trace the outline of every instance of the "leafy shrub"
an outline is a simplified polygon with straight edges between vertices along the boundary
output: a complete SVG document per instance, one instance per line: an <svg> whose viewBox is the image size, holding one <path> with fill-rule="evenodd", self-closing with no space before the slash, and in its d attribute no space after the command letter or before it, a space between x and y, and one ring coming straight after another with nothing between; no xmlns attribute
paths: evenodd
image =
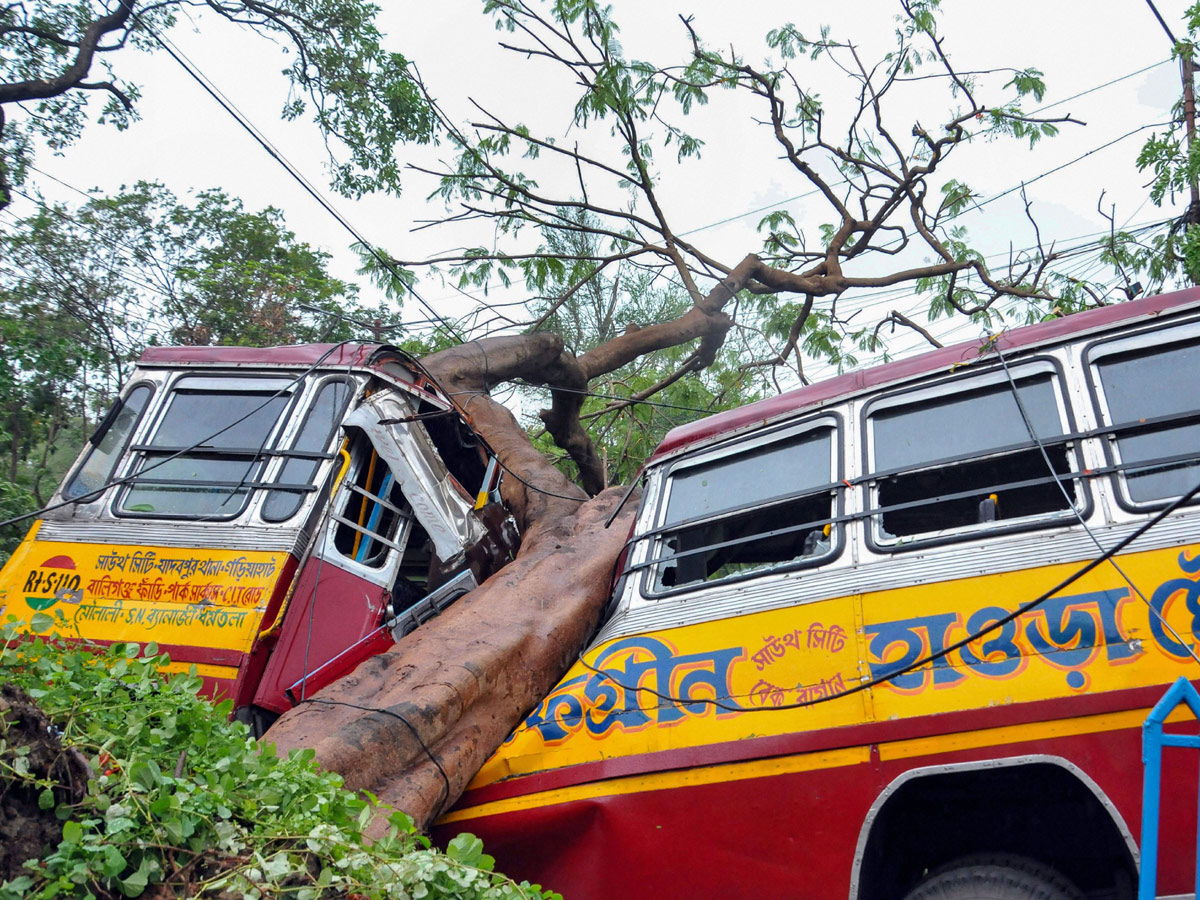
<svg viewBox="0 0 1200 900"><path fill-rule="evenodd" d="M197 696L202 681L195 673L164 678L159 670L168 660L154 645L118 644L98 652L83 646L15 640L10 629L0 647L0 683L12 682L26 691L57 726L62 744L84 753L95 773L82 800L73 804L57 800L54 785L22 768L20 752L5 747L6 724L0 723L0 785L18 783L38 789L41 807L62 821L62 841L17 878L0 884L0 899L138 897L153 885L164 885L155 895L269 898L461 898L465 900L515 900L519 898L562 898L495 873L479 839L465 833L451 842L444 853L432 847L402 812L383 810L373 801L345 790L340 776L316 768L311 749L277 757L272 746L251 740L244 724L228 722L229 702L214 706ZM362 836L369 820L389 813L389 833L372 844Z"/></svg>

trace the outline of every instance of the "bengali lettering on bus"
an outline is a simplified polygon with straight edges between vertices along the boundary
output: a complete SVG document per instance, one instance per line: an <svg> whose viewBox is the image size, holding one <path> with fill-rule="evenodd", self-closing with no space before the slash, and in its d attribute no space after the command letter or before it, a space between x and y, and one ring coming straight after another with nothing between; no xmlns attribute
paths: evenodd
<svg viewBox="0 0 1200 900"><path fill-rule="evenodd" d="M635 732L652 727L669 727L761 710L791 710L801 716L871 682L882 695L909 695L973 685L970 703L989 703L995 695L987 684L1013 679L1035 666L1042 674L1023 688L1020 696L1046 696L1088 690L1100 667L1124 666L1153 651L1163 660L1191 660L1189 645L1200 630L1200 553L1193 559L1185 552L1155 557L1156 588L1141 602L1126 584L1053 597L1021 613L1018 602L975 602L913 615L914 606L891 592L878 594L877 608L909 613L880 621L854 621L857 598L840 598L821 605L732 620L738 627L690 626L665 637L644 635L623 638L603 647L582 673L578 667L544 699L512 736L536 736L540 745L558 745L579 734L599 738L616 731ZM864 714L862 705L822 714L821 722L853 721ZM1164 580L1161 563L1169 560L1180 572ZM989 629L983 636L957 647L969 635ZM980 586L979 597L1004 596ZM756 734L779 729L774 724L750 730ZM940 602L952 605L953 595L945 594ZM723 631L731 641L718 643Z"/></svg>
<svg viewBox="0 0 1200 900"><path fill-rule="evenodd" d="M253 632L276 589L282 562L280 554L267 552L236 552L211 548L202 550L31 542L24 545L27 563L18 581L10 582L0 600L0 606L24 621L32 615L48 615L62 627L106 641L148 638L189 642L198 628L239 634L236 644Z"/></svg>
<svg viewBox="0 0 1200 900"><path fill-rule="evenodd" d="M714 710L711 701L728 702L731 695L730 680L733 664L744 656L742 648L734 647L696 653L681 653L667 641L646 637L633 637L613 642L595 659L590 672L564 682L543 701L526 720L525 727L539 731L546 744L558 743L579 732L600 738L616 728L631 732L655 725L671 725Z"/></svg>
<svg viewBox="0 0 1200 900"><path fill-rule="evenodd" d="M1193 641L1200 628L1200 578L1174 577L1161 582L1142 604L1129 585L1050 598L1023 613L1014 605L986 605L960 612L948 611L867 624L864 630L866 656L872 679L883 680L885 688L898 693L919 693L928 689L952 687L974 677L1003 680L1017 676L1033 663L1063 672L1068 688L1080 692L1090 686L1089 670L1097 664L1123 665L1147 653L1147 643L1170 659L1190 660L1190 649L1183 641ZM1200 573L1200 555L1191 559L1184 550L1174 560L1184 576ZM963 646L956 646L970 635L990 628L986 635ZM916 663L933 656L933 662L908 671ZM1142 642L1146 630L1139 623L1145 621L1151 641Z"/></svg>

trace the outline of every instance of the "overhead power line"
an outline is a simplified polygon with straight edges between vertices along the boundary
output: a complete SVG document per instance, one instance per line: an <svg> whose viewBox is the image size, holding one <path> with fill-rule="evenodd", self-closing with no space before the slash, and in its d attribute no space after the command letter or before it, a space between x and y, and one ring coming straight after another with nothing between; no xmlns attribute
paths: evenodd
<svg viewBox="0 0 1200 900"><path fill-rule="evenodd" d="M143 21L148 32L178 65L229 115L333 218L384 268L404 286L455 340L462 342L466 339L447 319L437 312L401 274L394 264L355 228L283 155L204 75L172 44Z"/></svg>

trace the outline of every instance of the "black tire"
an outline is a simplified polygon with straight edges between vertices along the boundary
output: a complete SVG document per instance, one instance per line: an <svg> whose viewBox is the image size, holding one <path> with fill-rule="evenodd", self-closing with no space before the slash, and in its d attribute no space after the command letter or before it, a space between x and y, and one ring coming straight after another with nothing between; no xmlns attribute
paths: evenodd
<svg viewBox="0 0 1200 900"><path fill-rule="evenodd" d="M933 871L905 896L905 900L1083 900L1083 895L1072 883L1051 867L1027 858L1013 855L985 855L960 858Z"/></svg>
<svg viewBox="0 0 1200 900"><path fill-rule="evenodd" d="M234 712L233 719L248 725L250 729L251 736L256 739L262 738L264 734L275 721L279 718L279 714L257 706L251 705L239 708Z"/></svg>

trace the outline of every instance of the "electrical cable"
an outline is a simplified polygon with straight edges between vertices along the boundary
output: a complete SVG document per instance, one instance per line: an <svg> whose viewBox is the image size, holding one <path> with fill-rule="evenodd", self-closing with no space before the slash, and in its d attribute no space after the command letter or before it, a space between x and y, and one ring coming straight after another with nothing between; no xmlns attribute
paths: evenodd
<svg viewBox="0 0 1200 900"><path fill-rule="evenodd" d="M306 699L309 658L315 618L316 605L323 567L327 552L330 528L329 524L333 514L333 502L336 495L333 480L328 480L329 492L319 524L321 546L317 554L318 560L309 601L308 617L304 652L302 661L301 700ZM338 423L338 406L331 403L330 418L330 435L335 437L335 429ZM346 371L346 385L354 384L350 380L352 365L348 361ZM346 408L342 406L341 413L344 418ZM333 478L335 474L331 471L328 478Z"/></svg>
<svg viewBox="0 0 1200 900"><path fill-rule="evenodd" d="M1170 124L1171 123L1148 123L1133 129L1119 136L1084 153L1077 157L1010 188L976 203L972 203L964 212L970 209L977 209L987 205L1048 176L1080 162L1094 154L1110 147L1144 130Z"/></svg>
<svg viewBox="0 0 1200 900"><path fill-rule="evenodd" d="M727 704L716 698L681 698L640 685L626 685L611 674L588 663L582 652L577 659L584 667L627 691L642 692L679 704L705 704L727 711L752 712L803 708L857 693L923 667L993 632L1038 606L1105 562L1111 563L1133 591L1152 609L1152 605L1116 562L1115 556L1177 509L1189 503L1200 494L1200 483L1168 505L1112 547L1106 550L1083 520L1066 490L1025 410L1005 358L992 341L992 345L1000 358L1030 436L1042 452L1043 458L1069 505L1101 553L1046 592L972 634L902 668L877 677L847 690L823 698L771 707L744 707L740 704ZM1159 619L1179 643L1186 646L1176 631L1158 614ZM644 536L634 536L626 544L627 549ZM1197 654L1189 647L1188 652L1195 659Z"/></svg>
<svg viewBox="0 0 1200 900"><path fill-rule="evenodd" d="M998 343L999 335L986 335L988 345L995 352L1002 365L1023 422L1030 436L1037 445L1043 459L1056 485L1085 532L1099 551L1104 552L1104 547L1084 518L1075 501L1069 494L1051 460L1044 444L1034 427L1023 402L1005 356ZM1116 560L1110 557L1108 562L1149 610L1180 645L1185 647L1195 662L1200 663L1200 657L1192 646L1188 645L1137 586Z"/></svg>
<svg viewBox="0 0 1200 900"><path fill-rule="evenodd" d="M1088 562L1054 586L1037 597L1019 606L1013 611L971 634L905 666L870 679L838 693L806 701L759 707L727 703L717 698L695 697L682 698L642 685L626 685L611 673L597 668L588 662L582 652L577 659L585 668L627 692L645 693L681 706L707 705L723 711L745 713L784 711L810 707L860 693L931 664L993 632L1039 606L1119 553L1177 509L1200 496L1200 481L1185 494L1178 498L1113 546Z"/></svg>
<svg viewBox="0 0 1200 900"><path fill-rule="evenodd" d="M453 338L461 343L465 342L465 338L425 300L415 287L403 278L391 260L387 258L370 242L307 181L258 131L243 115L239 112L195 69L178 54L172 44L143 22L147 31L155 40L214 101L227 113L330 215L384 268L417 299Z"/></svg>
<svg viewBox="0 0 1200 900"><path fill-rule="evenodd" d="M588 498L585 491L583 496L573 496L557 493L544 488L537 487L531 483L514 471L495 454L492 454L500 468L505 472L510 475L527 488L541 494L552 497L577 502L585 502Z"/></svg>
<svg viewBox="0 0 1200 900"><path fill-rule="evenodd" d="M442 778L444 789L444 793L434 814L433 819L440 813L451 796L452 790L447 773L440 762L422 738L418 731L406 717L392 709L364 706L344 701L316 697L301 700L300 705L304 703L346 707L366 712L383 714L396 718L407 727L427 757L434 765Z"/></svg>

